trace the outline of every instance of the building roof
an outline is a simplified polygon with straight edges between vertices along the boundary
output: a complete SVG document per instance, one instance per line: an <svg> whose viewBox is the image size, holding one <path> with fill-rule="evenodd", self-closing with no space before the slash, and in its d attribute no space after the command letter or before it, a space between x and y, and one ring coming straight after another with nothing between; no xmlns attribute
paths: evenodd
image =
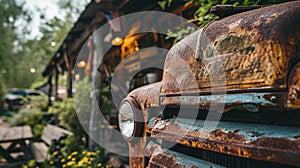
<svg viewBox="0 0 300 168"><path fill-rule="evenodd" d="M148 0L144 1L138 0L92 0L87 6L73 26L64 40L62 44L53 56L48 64L42 74L44 76L48 76L52 74L53 70L57 69L60 72L66 71L67 69L66 59L71 59L72 57L76 59L79 52L83 45L89 37L96 29L108 22L105 16L106 13L111 13L114 11L120 11L123 15L131 13L136 12L142 11L161 10L156 1ZM179 0L173 1L173 7L169 8L170 11L176 9L180 6L183 6L183 2ZM75 62L71 62L74 64L70 66L74 66Z"/></svg>

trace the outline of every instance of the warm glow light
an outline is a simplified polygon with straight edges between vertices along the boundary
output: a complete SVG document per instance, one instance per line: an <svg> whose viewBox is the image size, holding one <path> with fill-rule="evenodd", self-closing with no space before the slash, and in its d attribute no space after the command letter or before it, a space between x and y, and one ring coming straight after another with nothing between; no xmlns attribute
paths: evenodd
<svg viewBox="0 0 300 168"><path fill-rule="evenodd" d="M36 71L36 69L35 68L31 68L30 71L31 73L35 73Z"/></svg>
<svg viewBox="0 0 300 168"><path fill-rule="evenodd" d="M79 80L80 78L80 74L76 74L75 76L75 80Z"/></svg>
<svg viewBox="0 0 300 168"><path fill-rule="evenodd" d="M123 41L124 40L120 37L115 37L112 41L112 45L117 46L118 46L122 45Z"/></svg>
<svg viewBox="0 0 300 168"><path fill-rule="evenodd" d="M53 41L49 44L53 47L57 46L56 45L56 42Z"/></svg>
<svg viewBox="0 0 300 168"><path fill-rule="evenodd" d="M86 66L86 62L85 61L81 61L77 63L77 67L82 68L84 68Z"/></svg>

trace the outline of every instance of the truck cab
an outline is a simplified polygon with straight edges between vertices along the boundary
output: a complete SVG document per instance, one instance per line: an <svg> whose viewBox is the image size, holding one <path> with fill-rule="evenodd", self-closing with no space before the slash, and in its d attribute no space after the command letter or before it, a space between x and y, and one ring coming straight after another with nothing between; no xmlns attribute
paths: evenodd
<svg viewBox="0 0 300 168"><path fill-rule="evenodd" d="M182 40L171 48L166 57L161 81L134 90L120 103L118 116L120 131L124 139L129 143L130 167L300 167L300 131L299 127L300 93L300 1L294 1L286 3L264 7L215 20Z"/></svg>

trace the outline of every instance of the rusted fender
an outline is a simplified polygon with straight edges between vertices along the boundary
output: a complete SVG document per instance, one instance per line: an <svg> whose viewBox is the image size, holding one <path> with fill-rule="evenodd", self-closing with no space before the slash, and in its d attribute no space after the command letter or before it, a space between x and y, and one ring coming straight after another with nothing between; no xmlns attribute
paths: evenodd
<svg viewBox="0 0 300 168"><path fill-rule="evenodd" d="M149 142L146 147L145 150L146 154L149 154L150 158L149 165L148 163L148 168L153 168L157 167L168 168L172 167L173 168L224 168L224 167L213 163L195 158L187 155L172 151L164 149L162 149L160 145L153 142Z"/></svg>
<svg viewBox="0 0 300 168"><path fill-rule="evenodd" d="M271 87L275 89L286 89L287 85L287 73L291 67L298 60L299 62L300 48L296 46L300 46L300 0L291 2L270 6L234 15L212 22L202 29L194 33L175 45L169 52L166 59L164 68L162 92L167 94L174 93L209 90L213 87L226 87L227 89L244 88L254 88ZM187 70L183 69L184 64Z"/></svg>
<svg viewBox="0 0 300 168"><path fill-rule="evenodd" d="M162 84L162 82L158 82L145 86L144 86L132 91L127 97L130 97L136 100L142 110L146 110L147 109L151 106L158 107L159 105L159 96Z"/></svg>
<svg viewBox="0 0 300 168"><path fill-rule="evenodd" d="M225 154L258 160L266 161L296 166L300 166L300 132L299 128L286 127L280 126L273 126L254 124L224 122L220 122L217 127L212 129L204 126L204 120L197 120L195 121L187 119L178 119L159 120L155 119L151 120L148 125L149 126L148 130L152 137L184 145L190 147L203 149Z"/></svg>
<svg viewBox="0 0 300 168"><path fill-rule="evenodd" d="M218 95L219 94L211 95L199 94L198 96L190 95L174 95L170 96L160 95L160 105L174 105L179 107L181 105L189 105L198 106L204 110L209 110L212 104L216 105L220 105L225 104L224 109L221 111L224 112L234 109L238 110L242 110L252 112L258 112L262 106L265 109L279 110L283 111L283 103L285 99L285 93L278 92L270 93L265 92L261 93L257 92L253 92L249 93L237 93L239 94L230 93Z"/></svg>
<svg viewBox="0 0 300 168"><path fill-rule="evenodd" d="M145 159L143 150L146 145L146 125L147 111L150 107L150 106L154 107L158 107L159 105L159 99L160 89L162 84L163 83L160 82L156 83L141 87L131 92L125 99L135 101L137 102L138 107L136 107L144 118L144 122L140 121L145 125L140 129L144 129L144 130L140 136L137 141L134 141L128 142L129 148L129 152L130 158L129 156L130 165L137 168L142 167L140 168L145 167L144 163L145 163L144 159Z"/></svg>

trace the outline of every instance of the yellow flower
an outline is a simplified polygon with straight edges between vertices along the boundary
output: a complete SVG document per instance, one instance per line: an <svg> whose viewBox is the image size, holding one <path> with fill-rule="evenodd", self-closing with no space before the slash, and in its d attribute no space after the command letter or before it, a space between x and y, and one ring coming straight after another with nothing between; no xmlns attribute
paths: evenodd
<svg viewBox="0 0 300 168"><path fill-rule="evenodd" d="M106 168L111 168L113 166L111 165L106 165Z"/></svg>
<svg viewBox="0 0 300 168"><path fill-rule="evenodd" d="M103 164L99 163L98 162L97 167L101 167L102 165Z"/></svg>
<svg viewBox="0 0 300 168"><path fill-rule="evenodd" d="M69 163L68 161L67 166L71 166L77 163L74 162L72 161L70 162Z"/></svg>
<svg viewBox="0 0 300 168"><path fill-rule="evenodd" d="M62 160L61 158L61 162L65 162L65 161L64 157Z"/></svg>
<svg viewBox="0 0 300 168"><path fill-rule="evenodd" d="M84 165L84 164L83 160L82 160L78 162L78 166L80 167Z"/></svg>
<svg viewBox="0 0 300 168"><path fill-rule="evenodd" d="M54 162L52 161L50 161L50 165L53 165Z"/></svg>
<svg viewBox="0 0 300 168"><path fill-rule="evenodd" d="M73 157L70 155L66 158L69 160Z"/></svg>
<svg viewBox="0 0 300 168"><path fill-rule="evenodd" d="M76 161L76 158L72 158L72 161Z"/></svg>
<svg viewBox="0 0 300 168"><path fill-rule="evenodd" d="M76 151L74 152L72 152L71 155L77 155L79 153Z"/></svg>
<svg viewBox="0 0 300 168"><path fill-rule="evenodd" d="M96 150L96 153L99 154L100 152L100 150Z"/></svg>
<svg viewBox="0 0 300 168"><path fill-rule="evenodd" d="M83 160L83 162L88 162L88 159L90 158L85 157L81 160Z"/></svg>
<svg viewBox="0 0 300 168"><path fill-rule="evenodd" d="M68 165L65 164L63 164L62 167L64 168Z"/></svg>
<svg viewBox="0 0 300 168"><path fill-rule="evenodd" d="M91 162L92 161L96 160L94 158L90 158Z"/></svg>
<svg viewBox="0 0 300 168"><path fill-rule="evenodd" d="M84 155L88 152L85 151L83 151L82 154Z"/></svg>
<svg viewBox="0 0 300 168"><path fill-rule="evenodd" d="M52 157L53 157L59 153L56 151L54 151L51 156Z"/></svg>

